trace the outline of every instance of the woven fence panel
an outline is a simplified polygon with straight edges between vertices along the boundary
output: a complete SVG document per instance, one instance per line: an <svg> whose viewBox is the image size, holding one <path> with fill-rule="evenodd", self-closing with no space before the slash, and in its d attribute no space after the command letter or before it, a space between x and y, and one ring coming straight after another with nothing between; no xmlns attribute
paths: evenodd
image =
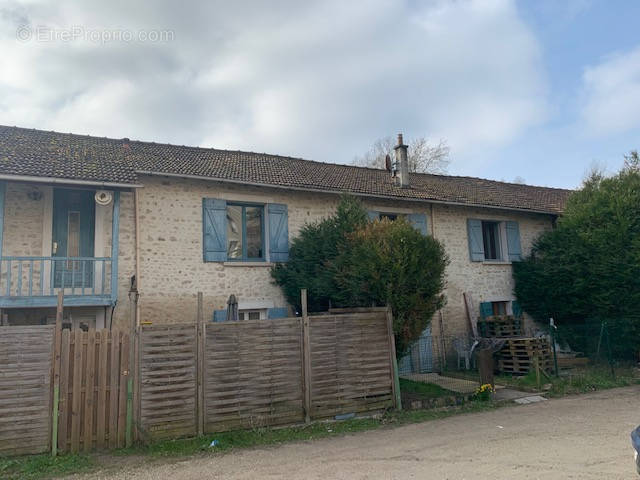
<svg viewBox="0 0 640 480"><path fill-rule="evenodd" d="M0 456L7 455L40 453L48 450L50 444L51 400L51 373L54 326L35 326L23 327L13 326L0 328Z"/></svg>
<svg viewBox="0 0 640 480"><path fill-rule="evenodd" d="M322 418L342 414L353 413L386 408L393 405L392 377L389 337L385 312L369 312L363 313L318 316L310 317L311 391L311 418Z"/></svg>
<svg viewBox="0 0 640 480"><path fill-rule="evenodd" d="M206 326L204 373L204 432L216 432L240 428L252 428L298 422L304 420L303 395L301 318L286 318L269 320L213 323Z"/></svg>
<svg viewBox="0 0 640 480"><path fill-rule="evenodd" d="M143 326L140 333L140 424L143 438L152 440L197 435L196 391L197 387L197 333L195 324L178 325L155 325Z"/></svg>

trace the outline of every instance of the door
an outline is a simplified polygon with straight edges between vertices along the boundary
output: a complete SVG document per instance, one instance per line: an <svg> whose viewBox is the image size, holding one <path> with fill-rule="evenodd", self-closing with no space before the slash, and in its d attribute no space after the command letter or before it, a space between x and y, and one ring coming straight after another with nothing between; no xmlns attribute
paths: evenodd
<svg viewBox="0 0 640 480"><path fill-rule="evenodd" d="M53 222L52 233L53 237L52 252L53 257L61 257L65 260L54 260L54 288L83 288L92 287L94 262L90 260L74 260L73 257L94 257L95 207L94 192L89 190L54 189L53 216Z"/></svg>

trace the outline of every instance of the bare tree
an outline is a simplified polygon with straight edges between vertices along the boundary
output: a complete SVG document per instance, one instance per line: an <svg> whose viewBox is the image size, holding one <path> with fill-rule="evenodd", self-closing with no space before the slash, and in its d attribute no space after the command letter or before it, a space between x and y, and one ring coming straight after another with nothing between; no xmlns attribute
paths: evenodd
<svg viewBox="0 0 640 480"><path fill-rule="evenodd" d="M521 176L520 177L519 175L515 177L512 183L519 184L526 184L526 180Z"/></svg>
<svg viewBox="0 0 640 480"><path fill-rule="evenodd" d="M631 171L635 170L636 171L640 171L640 157L637 150L632 150L628 155L624 155L624 164L623 169Z"/></svg>
<svg viewBox="0 0 640 480"><path fill-rule="evenodd" d="M449 156L450 149L445 139L440 139L437 144L432 144L424 137L419 137L412 139L409 143L408 154L409 172L443 174L447 172L450 161ZM353 164L357 165L383 169L385 166L385 156L389 155L393 162L395 141L393 137L389 136L378 139L372 146L364 155L355 158Z"/></svg>

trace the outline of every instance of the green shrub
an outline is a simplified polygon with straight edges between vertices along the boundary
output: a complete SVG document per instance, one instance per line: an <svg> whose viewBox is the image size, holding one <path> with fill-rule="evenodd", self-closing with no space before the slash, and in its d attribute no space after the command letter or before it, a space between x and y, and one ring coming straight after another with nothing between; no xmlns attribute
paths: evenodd
<svg viewBox="0 0 640 480"><path fill-rule="evenodd" d="M572 348L589 352L600 323L607 320L614 355L618 357L633 357L640 348L640 172L636 164L630 163L618 174L610 178L594 173L585 182L583 188L572 194L564 214L557 222L557 228L540 236L534 243L531 255L522 262L514 263L515 293L522 307L535 318L547 322L550 316L572 338Z"/></svg>
<svg viewBox="0 0 640 480"><path fill-rule="evenodd" d="M289 303L300 309L300 288L308 289L308 311L322 311L332 306L382 306L391 305L394 317L394 327L398 357L404 352L409 344L416 340L427 326L433 314L444 305L444 271L448 261L442 245L431 237L425 237L404 220L369 222L361 201L349 196L343 196L334 216L305 226L291 244L289 262L277 265L272 270L273 281L281 287Z"/></svg>
<svg viewBox="0 0 640 480"><path fill-rule="evenodd" d="M348 242L342 245L334 266L335 279L338 286L337 299L342 304L354 306L392 306L397 353L399 358L425 329L434 313L444 305L445 298L442 292L444 287L444 272L448 261L443 245L432 237L422 235L403 219L393 221L385 220L371 222L350 235Z"/></svg>
<svg viewBox="0 0 640 480"><path fill-rule="evenodd" d="M300 311L300 290L304 288L308 289L308 311L326 311L335 299L339 288L336 284L333 271L329 264L338 256L338 250L347 240L347 236L367 223L367 214L360 201L353 197L344 195L341 199L335 215L319 221L307 224L302 228L299 234L291 243L288 262L276 265L271 272L274 282L281 287L288 302Z"/></svg>

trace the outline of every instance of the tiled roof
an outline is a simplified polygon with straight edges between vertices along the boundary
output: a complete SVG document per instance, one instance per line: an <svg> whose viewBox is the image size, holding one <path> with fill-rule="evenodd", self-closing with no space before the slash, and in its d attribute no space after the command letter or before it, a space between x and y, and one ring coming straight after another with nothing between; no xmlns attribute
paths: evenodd
<svg viewBox="0 0 640 480"><path fill-rule="evenodd" d="M514 184L476 178L425 174L411 174L409 188L399 188L386 170L325 163L267 154L182 146L86 136L0 126L0 174L23 175L129 184L136 184L140 173L168 174L204 177L220 180L308 190L337 191L391 198L432 201L554 213L562 212L570 190Z"/></svg>

